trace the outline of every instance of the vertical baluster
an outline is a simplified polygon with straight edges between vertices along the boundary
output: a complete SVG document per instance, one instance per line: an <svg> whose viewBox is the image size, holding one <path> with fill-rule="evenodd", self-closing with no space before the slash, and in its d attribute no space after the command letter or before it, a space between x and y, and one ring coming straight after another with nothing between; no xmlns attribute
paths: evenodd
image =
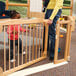
<svg viewBox="0 0 76 76"><path fill-rule="evenodd" d="M31 57L31 24L30 26L30 35L29 46L29 62L31 59L30 60Z"/></svg>
<svg viewBox="0 0 76 76"><path fill-rule="evenodd" d="M25 60L25 64L27 61L27 34L28 26L26 26L26 51Z"/></svg>
<svg viewBox="0 0 76 76"><path fill-rule="evenodd" d="M6 0L6 10L8 10L8 1L10 0Z"/></svg>
<svg viewBox="0 0 76 76"><path fill-rule="evenodd" d="M40 23L39 34L39 53L38 57L40 57L40 51L41 47L40 49L41 39L41 25Z"/></svg>
<svg viewBox="0 0 76 76"><path fill-rule="evenodd" d="M14 35L13 46L14 50L13 48L13 55L14 61L15 59L15 24L14 27ZM13 62L13 66L15 69L15 61Z"/></svg>
<svg viewBox="0 0 76 76"><path fill-rule="evenodd" d="M6 71L6 51L5 40L5 25L4 27L4 71Z"/></svg>
<svg viewBox="0 0 76 76"><path fill-rule="evenodd" d="M68 52L68 48L69 40L68 41L69 37L69 33L70 27L70 23L67 24L67 28L66 39L66 43L64 55L64 59L67 60L67 59L68 55L67 57Z"/></svg>
<svg viewBox="0 0 76 76"><path fill-rule="evenodd" d="M19 65L19 38L20 26L18 26L18 67Z"/></svg>
<svg viewBox="0 0 76 76"><path fill-rule="evenodd" d="M58 52L59 40L60 29L60 25L57 21L56 28L56 33L55 46L55 53L54 58L54 62L55 64L58 59Z"/></svg>
<svg viewBox="0 0 76 76"><path fill-rule="evenodd" d="M10 24L9 26L9 71L10 69Z"/></svg>
<svg viewBox="0 0 76 76"><path fill-rule="evenodd" d="M38 26L36 26L36 50L35 55L35 59L37 59L37 45L38 33Z"/></svg>
<svg viewBox="0 0 76 76"><path fill-rule="evenodd" d="M70 28L69 33L69 38L68 41L69 39L68 50L68 59L70 56L70 50L71 38L71 34L72 26L68 25L70 26L69 30Z"/></svg>
<svg viewBox="0 0 76 76"><path fill-rule="evenodd" d="M45 26L46 24L45 29L45 42L44 47L44 51L43 55L47 57L47 48L48 36L48 24L46 22Z"/></svg>
<svg viewBox="0 0 76 76"><path fill-rule="evenodd" d="M43 43L44 31L44 27L46 26L41 26L43 27L42 34L42 44L41 55L42 57L43 51Z"/></svg>
<svg viewBox="0 0 76 76"><path fill-rule="evenodd" d="M32 61L34 58L34 43L35 31L35 25L34 23L33 30L33 42L32 53Z"/></svg>
<svg viewBox="0 0 76 76"><path fill-rule="evenodd" d="M22 65L23 63L23 38L24 30L24 26L22 24Z"/></svg>

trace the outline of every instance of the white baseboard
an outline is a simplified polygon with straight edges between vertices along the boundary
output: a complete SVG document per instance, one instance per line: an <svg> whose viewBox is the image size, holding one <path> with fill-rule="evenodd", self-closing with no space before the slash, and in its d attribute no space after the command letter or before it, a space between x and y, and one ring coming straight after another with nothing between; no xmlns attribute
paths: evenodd
<svg viewBox="0 0 76 76"><path fill-rule="evenodd" d="M38 66L30 68L29 68L15 72L7 76L25 76L36 73L50 69L52 69L56 67L62 66L66 64L68 64L68 62L64 62L62 63L57 64L51 63L50 63Z"/></svg>

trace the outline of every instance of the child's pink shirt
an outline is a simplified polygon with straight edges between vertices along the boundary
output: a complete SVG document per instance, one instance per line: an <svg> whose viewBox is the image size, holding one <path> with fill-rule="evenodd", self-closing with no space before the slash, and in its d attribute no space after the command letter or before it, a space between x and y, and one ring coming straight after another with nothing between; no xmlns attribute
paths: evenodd
<svg viewBox="0 0 76 76"><path fill-rule="evenodd" d="M9 29L9 25L7 29L8 37L9 39L9 32L10 34L10 40L14 40L14 36L13 32L14 30L14 26L15 26L15 31L16 31L20 33L20 31L26 32L26 29L22 30L22 27L19 25L14 25L10 25L10 31ZM18 34L19 33L15 34L15 40L18 40ZM18 29L19 29L19 30L18 31Z"/></svg>

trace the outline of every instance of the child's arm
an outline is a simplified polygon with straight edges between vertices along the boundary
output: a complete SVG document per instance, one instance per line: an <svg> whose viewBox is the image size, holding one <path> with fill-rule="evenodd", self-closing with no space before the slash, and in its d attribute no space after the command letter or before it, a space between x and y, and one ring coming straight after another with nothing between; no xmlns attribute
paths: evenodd
<svg viewBox="0 0 76 76"><path fill-rule="evenodd" d="M26 32L26 29L23 29L20 25L20 31Z"/></svg>
<svg viewBox="0 0 76 76"><path fill-rule="evenodd" d="M10 27L10 31L9 28L9 27L8 25L7 33L13 35L14 33L14 28L12 24ZM15 34L18 34L18 31L15 30Z"/></svg>

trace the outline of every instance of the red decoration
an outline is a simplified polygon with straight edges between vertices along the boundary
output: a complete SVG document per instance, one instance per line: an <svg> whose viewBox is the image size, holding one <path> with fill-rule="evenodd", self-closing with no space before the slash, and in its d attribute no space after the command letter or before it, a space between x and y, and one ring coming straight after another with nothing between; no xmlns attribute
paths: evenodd
<svg viewBox="0 0 76 76"><path fill-rule="evenodd" d="M2 14L2 16L5 16L5 14Z"/></svg>

